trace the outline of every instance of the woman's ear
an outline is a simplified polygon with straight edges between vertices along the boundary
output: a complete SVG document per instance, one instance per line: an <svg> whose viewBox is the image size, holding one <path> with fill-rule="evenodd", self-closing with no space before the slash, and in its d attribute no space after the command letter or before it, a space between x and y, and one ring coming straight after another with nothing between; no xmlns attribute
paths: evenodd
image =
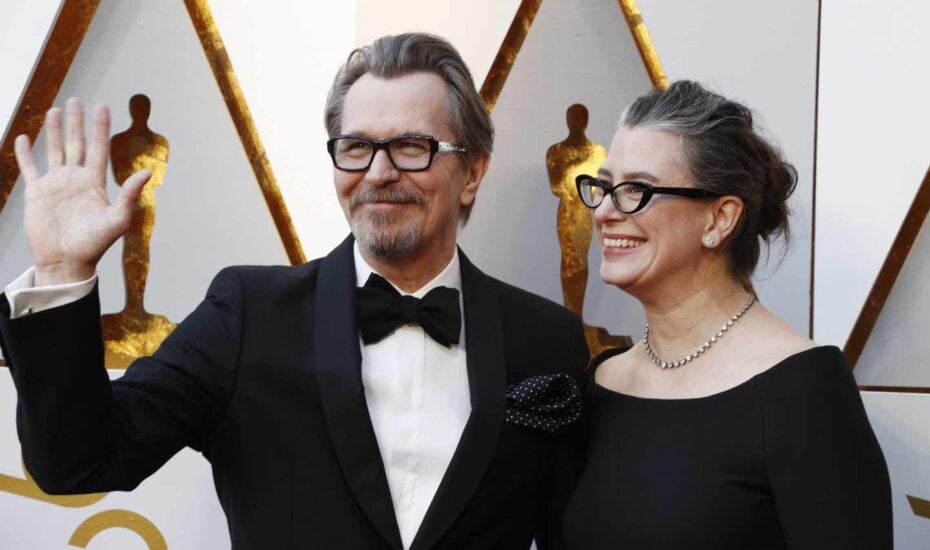
<svg viewBox="0 0 930 550"><path fill-rule="evenodd" d="M744 204L741 198L735 195L725 195L715 200L710 206L708 213L707 221L704 228L704 242L706 243L709 236L714 243L723 243L735 230L743 213Z"/></svg>

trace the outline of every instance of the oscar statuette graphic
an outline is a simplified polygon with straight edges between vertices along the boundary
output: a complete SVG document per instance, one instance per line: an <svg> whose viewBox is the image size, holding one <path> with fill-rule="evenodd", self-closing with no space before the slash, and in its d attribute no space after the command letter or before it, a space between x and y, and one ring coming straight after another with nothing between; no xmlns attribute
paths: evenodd
<svg viewBox="0 0 930 550"><path fill-rule="evenodd" d="M138 93L130 99L129 106L132 122L131 127L111 138L111 161L116 182L122 182L138 170L149 169L153 175L144 188L134 211L130 227L123 239L122 263L125 286L125 305L123 310L114 314L103 315L101 319L105 344L107 369L125 369L137 357L152 354L163 340L173 331L175 325L164 316L146 312L144 305L144 296L150 263L150 245L156 214L156 191L163 183L168 161L169 145L165 137L154 132L147 126L152 104L147 96Z"/></svg>
<svg viewBox="0 0 930 550"><path fill-rule="evenodd" d="M561 277L564 305L583 318L583 308L588 278L588 255L593 233L593 223L591 211L581 203L576 190L575 179L579 174L595 174L606 159L607 153L603 146L588 140L585 133L588 123L588 110L583 104L574 104L567 108L566 118L569 134L564 140L549 147L545 156L552 193L559 199L557 226L561 255ZM604 327L591 326L586 323L584 327L586 341L593 356L608 348L633 346L631 337L611 335Z"/></svg>

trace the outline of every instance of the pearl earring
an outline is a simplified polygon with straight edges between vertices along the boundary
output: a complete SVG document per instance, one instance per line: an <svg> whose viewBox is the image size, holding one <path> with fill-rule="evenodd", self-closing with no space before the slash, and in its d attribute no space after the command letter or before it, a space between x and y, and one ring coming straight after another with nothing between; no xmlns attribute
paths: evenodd
<svg viewBox="0 0 930 550"><path fill-rule="evenodd" d="M716 243L716 239L712 236L708 236L704 238L704 243L706 247L710 248L714 247Z"/></svg>

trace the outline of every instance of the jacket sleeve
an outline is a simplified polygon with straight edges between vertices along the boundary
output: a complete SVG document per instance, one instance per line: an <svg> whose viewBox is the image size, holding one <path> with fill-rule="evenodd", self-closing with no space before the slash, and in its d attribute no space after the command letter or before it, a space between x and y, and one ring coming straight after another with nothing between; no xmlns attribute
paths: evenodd
<svg viewBox="0 0 930 550"><path fill-rule="evenodd" d="M797 550L854 550L891 549L893 536L889 474L883 454L871 427L849 366L839 351L835 350L817 362L779 371L783 375L758 385L762 405L766 468L779 519L788 547Z"/></svg>
<svg viewBox="0 0 930 550"><path fill-rule="evenodd" d="M17 426L25 465L42 491L54 494L131 490L186 445L203 451L215 423L221 418L234 391L244 302L238 275L232 270L224 270L215 278L204 301L171 334L153 356L136 359L122 377L111 382L105 369L97 289L78 301L21 318L10 319L7 300L0 300L0 340L17 392Z"/></svg>
<svg viewBox="0 0 930 550"><path fill-rule="evenodd" d="M559 550L564 548L562 521L565 508L583 468L587 439L587 432L585 426L587 414L583 405L581 418L563 429L556 437L552 470L546 485L542 505L536 521L536 543L539 550ZM572 335L567 363L564 367L564 372L571 375L581 387L586 372L589 359L589 352L580 319L574 316L571 328Z"/></svg>

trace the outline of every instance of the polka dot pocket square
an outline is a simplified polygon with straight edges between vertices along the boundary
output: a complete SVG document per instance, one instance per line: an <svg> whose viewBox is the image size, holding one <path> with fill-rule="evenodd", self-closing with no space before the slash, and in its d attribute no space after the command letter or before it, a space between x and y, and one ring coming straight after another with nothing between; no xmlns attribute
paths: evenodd
<svg viewBox="0 0 930 550"><path fill-rule="evenodd" d="M554 434L561 428L574 422L580 417L582 406L581 392L575 380L567 374L559 373L528 378L517 384L506 387L506 399L505 420L514 424L541 430Z"/></svg>

